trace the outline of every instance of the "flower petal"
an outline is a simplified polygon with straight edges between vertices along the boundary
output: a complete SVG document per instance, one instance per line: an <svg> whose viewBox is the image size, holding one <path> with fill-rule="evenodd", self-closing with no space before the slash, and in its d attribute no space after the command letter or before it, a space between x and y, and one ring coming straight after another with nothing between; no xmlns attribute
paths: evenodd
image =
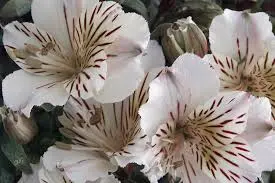
<svg viewBox="0 0 275 183"><path fill-rule="evenodd" d="M118 22L121 22L122 27L122 30L120 30L120 36L118 37L128 40L133 43L136 49L140 49L142 51L146 49L150 39L150 33L147 21L141 16L135 13L125 13L118 17ZM119 40L120 39L116 40L119 41ZM137 28L138 26L138 30Z"/></svg>
<svg viewBox="0 0 275 183"><path fill-rule="evenodd" d="M184 124L197 127L193 129L195 137L196 135L201 143L205 143L211 146L224 146L231 143L234 138L239 135L245 130L247 121L249 107L250 105L249 94L244 92L231 92L227 93L222 93L215 97L211 99L203 105L198 107L188 116L189 121Z"/></svg>
<svg viewBox="0 0 275 183"><path fill-rule="evenodd" d="M142 56L143 52L147 47L149 42L150 36L148 25L145 19L141 16L134 13L126 13L118 16L116 22L121 25L119 32L118 31L119 35L113 44L110 45L106 51L108 58L107 60L108 64L108 74L112 76L118 75L123 67L127 67L128 64L137 63L141 63ZM137 25L140 29L135 29Z"/></svg>
<svg viewBox="0 0 275 183"><path fill-rule="evenodd" d="M257 68L256 66L253 74L256 75L260 82L256 84L260 85L257 87L260 88L260 92L259 93L265 97L269 98L272 106L272 116L274 121L275 119L275 74L274 76L275 70L275 55L273 50L269 50L265 56L258 60L257 64Z"/></svg>
<svg viewBox="0 0 275 183"><path fill-rule="evenodd" d="M141 61L142 67L145 72L150 72L152 68L164 67L165 65L165 58L163 53L162 48L157 41L151 39L146 50L144 51L143 56L141 59Z"/></svg>
<svg viewBox="0 0 275 183"><path fill-rule="evenodd" d="M99 102L104 103L109 103L118 102L124 99L134 92L134 91L138 86L144 76L144 72L143 71L137 62L131 62L126 65L122 66L119 71L115 73L109 70L113 70L112 69L112 65L109 65L108 66L108 75L105 81L104 87L102 89L94 98Z"/></svg>
<svg viewBox="0 0 275 183"><path fill-rule="evenodd" d="M190 110L188 106L191 94L190 89L181 85L186 81L182 81L187 78L180 73L172 73L168 70L160 75L160 76L151 82L149 92L149 99L147 103L140 107L139 113L141 117L141 125L142 129L144 129L146 134L151 137L155 134L159 126L167 121L175 119L175 120L187 115Z"/></svg>
<svg viewBox="0 0 275 183"><path fill-rule="evenodd" d="M109 76L108 76L101 94L94 98L101 103L114 102L120 101L131 94L136 89L140 82L142 77L144 77L144 72L148 72L155 68L163 67L165 64L165 59L163 53L159 44L155 41L150 41L147 50L143 54L141 61L142 66L138 63L138 59L136 57L133 61L129 60L129 63L123 66L117 64L109 61ZM116 68L119 69L116 72ZM128 82L128 84L125 83Z"/></svg>
<svg viewBox="0 0 275 183"><path fill-rule="evenodd" d="M218 77L215 71L214 71L210 68L209 64L204 62L201 58L196 55L187 53L179 57L174 63L171 68L172 70L176 70L182 73L188 72L187 78L192 94L192 103L194 107L198 105L202 104L208 100L210 98L214 96L218 93L220 86L219 78ZM202 77L200 76L207 76L206 78Z"/></svg>
<svg viewBox="0 0 275 183"><path fill-rule="evenodd" d="M167 69L167 71L154 80L150 85L149 96L149 101L140 108L141 122L141 126L149 136L152 136L156 131L159 125L166 122L168 120L182 119L188 115L196 106L204 102L218 93L219 87L219 81L214 70L212 70L208 64L203 62L199 57L191 54L185 54L177 59L172 67ZM200 76L202 75L208 75L207 79ZM201 91L204 91L202 96Z"/></svg>
<svg viewBox="0 0 275 183"><path fill-rule="evenodd" d="M133 94L121 102L109 104L100 104L92 99L86 101L82 99L71 98L64 108L64 115L59 118L65 129L61 129L61 132L66 136L72 139L72 142L77 145L75 146L80 148L84 146L88 149L102 151L106 153L110 153L117 159L121 166L123 166L130 162L136 162L140 160L137 157L143 153L146 147L146 143L148 142L147 136L145 135L140 127L140 117L138 114L138 108L148 100L148 89L150 81L154 79L161 71L161 69L156 69L149 73L148 73Z"/></svg>
<svg viewBox="0 0 275 183"><path fill-rule="evenodd" d="M71 71L74 69L70 66L70 62L65 62L63 58L65 51L58 41L48 33L38 28L34 24L28 23L20 23L15 21L5 26L4 31L3 42L7 51L9 55L16 63L20 67L28 72L33 73L37 75L57 75L62 76L61 74L65 71ZM46 47L49 49L46 52Z"/></svg>
<svg viewBox="0 0 275 183"><path fill-rule="evenodd" d="M3 80L2 87L4 103L13 110L16 111L21 110L28 118L30 115L30 113L33 106L36 105L40 106L44 103L51 103L52 105L56 105L63 106L67 101L69 96L65 90L62 84L58 83L58 78L53 77L49 76L48 77L40 76L36 76L28 73L22 70L19 70L9 75Z"/></svg>
<svg viewBox="0 0 275 183"><path fill-rule="evenodd" d="M215 70L220 79L221 89L224 90L232 91L233 90L240 90L244 89L244 86L242 84L241 77L242 73L242 69L239 68L239 66L238 62L229 57L227 57L220 55L216 54L216 55L209 54L204 56L203 60L209 63Z"/></svg>
<svg viewBox="0 0 275 183"><path fill-rule="evenodd" d="M266 137L273 127L271 123L271 106L269 101L268 98L256 98L252 103L249 109L248 115L247 126L245 130L242 134L242 138L243 138L248 141L251 145L256 143L256 142L260 141L265 137Z"/></svg>
<svg viewBox="0 0 275 183"><path fill-rule="evenodd" d="M64 47L70 53L72 50L72 46L71 42L72 40L73 22L73 18L79 16L85 8L90 9L94 7L98 2L98 0L88 1L90 0L80 0L76 1L72 0L49 0L45 1L39 0L34 0L32 4L32 17L36 25L41 28L45 30L54 36Z"/></svg>
<svg viewBox="0 0 275 183"><path fill-rule="evenodd" d="M83 70L77 75L73 78L68 79L64 82L64 86L66 89L66 91L76 98L81 97L81 98L86 99L96 96L100 91L104 85L106 81L105 82L107 75L107 63L105 62L101 62L94 65L92 65L87 68ZM102 51L101 53L97 54L96 58L100 59L104 59L106 57L104 52Z"/></svg>
<svg viewBox="0 0 275 183"><path fill-rule="evenodd" d="M223 55L228 56L237 61L240 62L244 60L252 60L256 61L265 54L265 42L272 34L272 25L267 14L262 12L258 13L251 14L246 12L239 12L226 9L223 14L218 16L214 18L210 27L209 32L211 49L214 54L218 53Z"/></svg>
<svg viewBox="0 0 275 183"><path fill-rule="evenodd" d="M116 179L114 175L109 175L109 176L102 178L99 179L93 182L89 182L92 183L119 183L121 182L117 179Z"/></svg>
<svg viewBox="0 0 275 183"><path fill-rule="evenodd" d="M187 165L191 166L190 162L196 162L198 167L205 173L210 177L219 181L220 182L256 182L258 176L259 178L261 172L257 169L257 165L249 147L247 144L247 142L242 139L237 137L229 144L225 146L218 147L206 146L198 146L198 148L193 146L189 153L193 152L193 160L187 159L189 162ZM207 154L209 158L204 158L203 154ZM193 171L189 171L189 173L195 175ZM190 178L189 181L191 183Z"/></svg>
<svg viewBox="0 0 275 183"><path fill-rule="evenodd" d="M275 156L275 136L273 135L269 137L267 137L261 141L260 141L252 146L252 151L255 156L257 161L259 164L261 171L271 171L275 169L275 161L270 158Z"/></svg>
<svg viewBox="0 0 275 183"><path fill-rule="evenodd" d="M109 171L110 172L116 171L117 166L111 163L97 152L82 151L66 150L62 150L55 147L50 147L47 152L43 156L43 161L45 168L49 171L54 171L58 168L64 170L63 172L74 182L84 183L87 181L93 181L99 178L107 176Z"/></svg>
<svg viewBox="0 0 275 183"><path fill-rule="evenodd" d="M41 169L40 169L38 173L39 177L39 182L42 183L72 183L66 176L61 174L62 173L58 171L60 170L52 171L48 171L44 168L43 168Z"/></svg>

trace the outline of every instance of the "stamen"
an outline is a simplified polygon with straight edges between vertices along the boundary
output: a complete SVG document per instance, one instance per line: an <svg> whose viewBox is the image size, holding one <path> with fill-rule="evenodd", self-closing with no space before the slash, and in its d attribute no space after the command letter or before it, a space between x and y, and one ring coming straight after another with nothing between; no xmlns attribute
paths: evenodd
<svg viewBox="0 0 275 183"><path fill-rule="evenodd" d="M14 49L13 52L17 58L24 59L26 59L28 57L28 53L23 49Z"/></svg>
<svg viewBox="0 0 275 183"><path fill-rule="evenodd" d="M176 142L174 140L167 138L162 138L161 140L165 142L168 142L174 144Z"/></svg>
<svg viewBox="0 0 275 183"><path fill-rule="evenodd" d="M30 44L25 43L25 51L32 55L36 55L40 50L37 46Z"/></svg>
<svg viewBox="0 0 275 183"><path fill-rule="evenodd" d="M178 161L173 163L173 168L176 169L180 167L184 164L184 161Z"/></svg>
<svg viewBox="0 0 275 183"><path fill-rule="evenodd" d="M91 117L89 122L90 122L91 125L94 125L101 122L102 116L102 109L100 108L95 108L95 114Z"/></svg>
<svg viewBox="0 0 275 183"><path fill-rule="evenodd" d="M35 58L31 57L27 57L25 60L26 63L30 66L36 68L41 68L42 64L43 63L39 60Z"/></svg>
<svg viewBox="0 0 275 183"><path fill-rule="evenodd" d="M40 55L46 56L50 50L52 50L55 46L52 42L48 42L50 43L47 43L45 47L42 48L40 53L42 54Z"/></svg>

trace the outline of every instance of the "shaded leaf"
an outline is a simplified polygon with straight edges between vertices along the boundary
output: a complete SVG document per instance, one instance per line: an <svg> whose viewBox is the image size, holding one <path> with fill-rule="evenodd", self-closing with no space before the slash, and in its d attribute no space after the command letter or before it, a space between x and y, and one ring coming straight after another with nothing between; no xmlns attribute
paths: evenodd
<svg viewBox="0 0 275 183"><path fill-rule="evenodd" d="M32 171L29 162L28 158L22 146L22 145L16 143L14 139L7 137L9 136L5 133L2 133L1 140L0 139L1 145L1 149L2 151L10 162L18 169L26 173L31 173Z"/></svg>
<svg viewBox="0 0 275 183"><path fill-rule="evenodd" d="M274 169L271 173L270 180L269 181L270 183L274 183L275 181L275 171ZM273 158L274 158L274 157L273 156Z"/></svg>
<svg viewBox="0 0 275 183"><path fill-rule="evenodd" d="M125 0L122 5L127 8L129 8L141 15L146 19L148 19L148 15L146 6L144 4L141 0Z"/></svg>
<svg viewBox="0 0 275 183"><path fill-rule="evenodd" d="M3 183L14 183L15 180L14 169L9 161L1 151L0 152L0 182Z"/></svg>
<svg viewBox="0 0 275 183"><path fill-rule="evenodd" d="M13 17L18 17L23 15L29 12L31 8L31 6L32 0L10 0L3 6L0 12L0 16L3 17L8 17L6 18Z"/></svg>
<svg viewBox="0 0 275 183"><path fill-rule="evenodd" d="M120 4L123 4L125 0L112 0Z"/></svg>
<svg viewBox="0 0 275 183"><path fill-rule="evenodd" d="M271 172L269 171L264 171L266 172L262 172L262 175L263 183L269 183L270 179Z"/></svg>

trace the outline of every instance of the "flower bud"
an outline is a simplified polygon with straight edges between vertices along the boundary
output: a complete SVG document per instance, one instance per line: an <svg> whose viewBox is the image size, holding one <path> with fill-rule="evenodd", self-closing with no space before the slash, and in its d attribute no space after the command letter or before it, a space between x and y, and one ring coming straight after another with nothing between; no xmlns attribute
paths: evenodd
<svg viewBox="0 0 275 183"><path fill-rule="evenodd" d="M5 114L3 114L3 108L2 110L2 116L4 127L5 130L8 135L16 140L17 143L21 144L25 144L29 143L38 132L38 128L36 124L31 118L27 118L24 114L20 114L19 112L13 111L9 109L7 109Z"/></svg>
<svg viewBox="0 0 275 183"><path fill-rule="evenodd" d="M177 21L174 23L170 24L170 27L165 30L167 31L162 31L161 40L162 45L164 52L165 56L171 65L178 57L186 52L191 53L193 53L201 57L203 57L208 51L208 45L207 40L204 34L198 26L192 21L191 17L186 18L188 19L181 19Z"/></svg>

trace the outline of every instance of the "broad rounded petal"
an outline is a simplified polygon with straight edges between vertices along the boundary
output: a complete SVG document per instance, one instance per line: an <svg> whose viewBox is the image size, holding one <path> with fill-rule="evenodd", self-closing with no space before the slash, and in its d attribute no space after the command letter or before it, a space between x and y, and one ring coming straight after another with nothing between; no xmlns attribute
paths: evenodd
<svg viewBox="0 0 275 183"><path fill-rule="evenodd" d="M149 97L148 103L142 106L140 110L142 128L144 129L147 134L152 135L155 133L159 125L170 119L174 120L175 118L181 119L192 111L198 105L204 103L204 102L217 94L219 89L219 80L214 71L208 64L202 61L199 57L192 54L185 54L177 59L171 68L167 68L165 73L162 74L150 84ZM200 75L207 75L207 79ZM202 91L204 91L202 95Z"/></svg>
<svg viewBox="0 0 275 183"><path fill-rule="evenodd" d="M157 41L153 40L150 40L150 41L147 48L144 52L142 57L141 60L142 67L145 72L149 72L151 69L160 67L164 67L165 65L165 58L163 53L162 48Z"/></svg>
<svg viewBox="0 0 275 183"><path fill-rule="evenodd" d="M36 25L41 28L53 35L63 46L66 50L72 51L70 35L69 31L67 15L66 15L68 12L65 5L65 1L63 0L49 0L45 1L41 0L34 0L32 3L32 17Z"/></svg>
<svg viewBox="0 0 275 183"><path fill-rule="evenodd" d="M114 175L109 175L109 176L102 178L99 179L95 181L89 182L86 183L119 183L121 182L117 179L116 179Z"/></svg>
<svg viewBox="0 0 275 183"><path fill-rule="evenodd" d="M133 43L133 45L137 48L135 49L139 49L142 51L146 49L150 38L150 33L147 21L141 16L135 13L125 13L118 17L117 21L122 25L120 32L120 37L125 39Z"/></svg>
<svg viewBox="0 0 275 183"><path fill-rule="evenodd" d="M16 21L15 20L14 22L7 24L4 29L3 36L3 43L6 47L11 49L14 48L24 48L25 44L24 46L25 43L36 45L39 45L39 43L35 37L34 35L30 36L31 35L29 30L27 26L25 29L26 24L27 25L30 27L35 27L35 25L30 23L20 23Z"/></svg>
<svg viewBox="0 0 275 183"><path fill-rule="evenodd" d="M94 97L95 99L96 100L102 103L109 103L118 102L124 99L133 93L134 91L138 86L144 76L144 73L137 62L133 62L126 65L121 68L118 73L111 73L107 76L103 89L99 91L98 95Z"/></svg>
<svg viewBox="0 0 275 183"><path fill-rule="evenodd" d="M186 76L180 73L173 72L169 71L159 74L161 75L151 82L149 92L149 99L147 103L141 106L139 113L141 117L141 127L149 137L152 137L156 132L159 126L169 120L182 117L182 116L186 115L190 112L189 105L187 110L183 112L180 110L184 110L189 103L191 94L190 89L182 84L185 83Z"/></svg>
<svg viewBox="0 0 275 183"><path fill-rule="evenodd" d="M81 0L77 1L71 0L49 0L45 1L41 0L34 0L32 4L32 17L36 25L41 28L53 35L64 47L69 53L72 49L71 41L72 37L72 33L73 21L73 17L78 17L85 8L93 8L98 2L98 0L88 1L90 0Z"/></svg>
<svg viewBox="0 0 275 183"><path fill-rule="evenodd" d="M35 25L31 23L20 23L15 21L7 25L6 25L4 29L3 40L6 50L10 57L14 60L17 65L26 71L38 75L51 75L55 74L58 75L57 72L62 72L66 69L73 70L65 63L61 61L65 58L59 56L64 54L66 52L56 39L50 34L42 30ZM47 54L43 53L43 49L49 44L52 46L50 50Z"/></svg>
<svg viewBox="0 0 275 183"><path fill-rule="evenodd" d="M258 163L261 169L261 171L271 171L275 169L275 163L274 159L271 158L275 156L275 135L272 136L268 137L267 137L261 141L260 141L252 146L252 151L255 156Z"/></svg>
<svg viewBox="0 0 275 183"><path fill-rule="evenodd" d="M242 69L239 68L240 66L237 61L229 57L228 57L218 54L212 55L214 54L209 54L204 56L203 60L207 62L213 67L220 79L220 83L222 91L226 90L230 91L235 90L242 90L243 86L241 81Z"/></svg>
<svg viewBox="0 0 275 183"><path fill-rule="evenodd" d="M188 118L191 121L184 123L197 127L193 130L194 132L194 136L197 136L198 140L209 145L218 147L219 146L224 146L231 143L235 137L241 134L245 130L247 122L248 115L248 111L250 106L250 94L243 92L229 92L227 93L222 93L206 102L204 105L199 106L190 114ZM195 134L201 134L198 136ZM207 141L204 140L207 139Z"/></svg>
<svg viewBox="0 0 275 183"><path fill-rule="evenodd" d="M243 132L242 137L243 138L248 141L250 145L262 140L265 136L266 137L273 127L271 121L271 106L268 98L258 98L253 101L249 109L248 115L247 126L245 131Z"/></svg>
<svg viewBox="0 0 275 183"><path fill-rule="evenodd" d="M238 61L242 61L244 59L252 59L257 61L259 57L265 55L265 41L272 33L272 25L267 14L262 12L258 13L251 14L246 12L239 12L226 9L223 14L218 16L214 18L210 27L209 32L211 49L213 53L224 54L222 55L228 56Z"/></svg>
<svg viewBox="0 0 275 183"><path fill-rule="evenodd" d="M204 146L199 146L197 151L196 147L193 147L193 151L198 152L198 156L202 158L203 164L198 163L201 161L196 161L196 156L193 156L193 161L197 162L197 167L201 166L202 171L210 177L219 181L220 182L256 182L261 173L258 168L255 158L253 155L253 153L245 140L237 137L232 142L232 143L225 146L217 147L208 146L202 147ZM210 158L205 159L202 154L206 153L209 154ZM191 159L185 159L190 160Z"/></svg>
<svg viewBox="0 0 275 183"><path fill-rule="evenodd" d="M4 103L13 110L17 111L20 110L28 117L30 116L30 113L33 106L36 105L40 106L44 103L50 103L54 105L59 105L61 106L65 104L69 96L65 90L62 84L57 84L58 78L52 77L45 77L33 75L26 72L22 70L19 70L7 76L4 80L2 84L2 89L3 93ZM52 87L46 87L50 85Z"/></svg>
<svg viewBox="0 0 275 183"><path fill-rule="evenodd" d="M135 67L142 68L141 63L142 55L148 45L150 36L148 25L144 18L134 13L122 13L116 18L115 23L120 25L119 30L114 32L119 34L115 41L106 49L106 53L108 57L107 61L108 63L108 76L113 77L120 75L121 71L128 69L128 65L137 64ZM136 29L136 26L139 26L139 29Z"/></svg>
<svg viewBox="0 0 275 183"><path fill-rule="evenodd" d="M45 168L49 171L53 171L57 168L63 169L66 176L74 182L84 183L87 181L94 181L99 178L107 176L109 171L110 172L116 171L116 165L113 165L110 161L106 159L97 152L86 151L62 150L55 147L50 147L47 152L43 156L43 161Z"/></svg>
<svg viewBox="0 0 275 183"><path fill-rule="evenodd" d="M41 168L38 173L39 177L39 183L71 183L71 182L64 174L63 176L59 170L51 171L46 170L43 166L42 170Z"/></svg>
<svg viewBox="0 0 275 183"><path fill-rule="evenodd" d="M149 84L162 70L159 68L147 73L143 80L133 94L120 102L108 104L100 104L92 99L87 100L71 97L69 101L64 108L64 115L59 118L61 123L64 127L60 130L62 134L71 139L74 144L73 149L88 148L92 150L99 150L112 155L117 161L119 165L124 166L130 162L134 162L139 163L141 154L143 153L147 146L148 138L143 132L140 126L140 119L138 112L140 106L146 102L148 98L148 90ZM84 144L87 147L83 147Z"/></svg>
<svg viewBox="0 0 275 183"><path fill-rule="evenodd" d="M188 85L191 89L192 97L192 102L193 106L196 106L202 104L212 97L218 94L218 93L220 86L219 78L215 71L211 68L209 64L204 62L201 58L196 55L187 53L179 57L174 63L171 68L171 69L176 70L182 73L184 73L188 72L188 73L187 77ZM206 77L201 77L203 76L208 76ZM183 83L186 85L187 83Z"/></svg>

